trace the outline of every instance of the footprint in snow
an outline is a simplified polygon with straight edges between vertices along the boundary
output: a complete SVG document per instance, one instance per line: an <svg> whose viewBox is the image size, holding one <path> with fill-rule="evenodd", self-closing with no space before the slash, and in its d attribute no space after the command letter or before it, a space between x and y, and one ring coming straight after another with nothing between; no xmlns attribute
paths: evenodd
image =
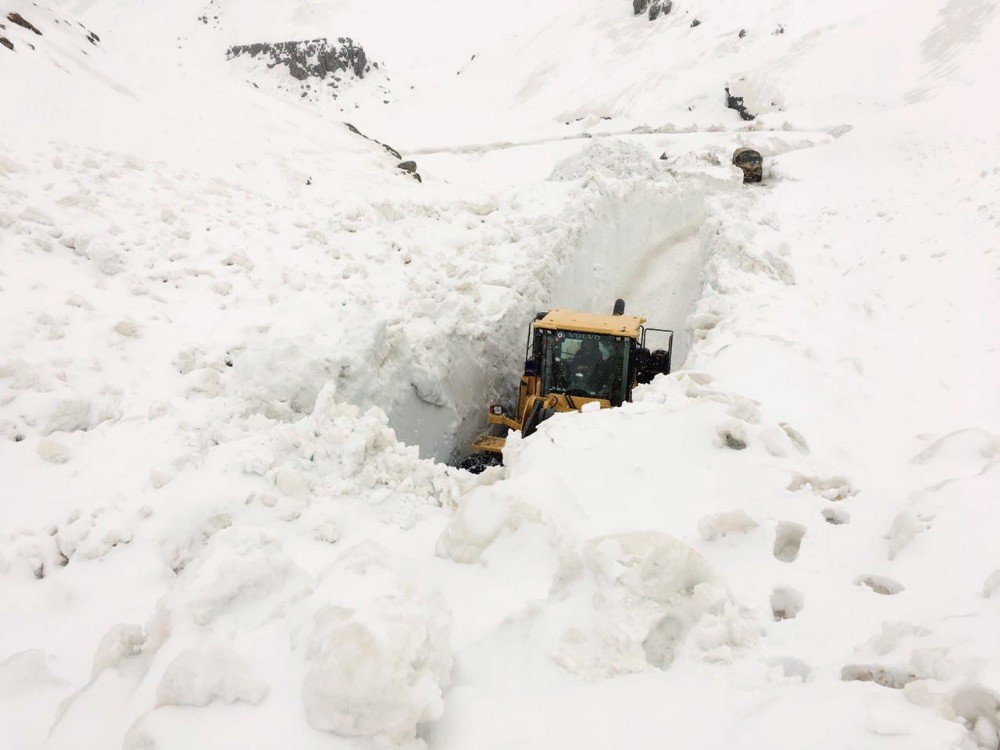
<svg viewBox="0 0 1000 750"><path fill-rule="evenodd" d="M812 670L805 662L797 658L788 656L769 659L767 662L770 666L780 668L786 678L797 678L804 682L808 680L811 676Z"/></svg>
<svg viewBox="0 0 1000 750"><path fill-rule="evenodd" d="M813 475L795 474L787 489L792 492L807 491L817 494L831 501L841 501L852 497L858 493L849 480L842 476L830 476L824 477Z"/></svg>
<svg viewBox="0 0 1000 750"><path fill-rule="evenodd" d="M778 622L795 618L802 610L804 606L804 595L799 591L790 587L777 587L771 592L770 601L774 622Z"/></svg>
<svg viewBox="0 0 1000 750"><path fill-rule="evenodd" d="M773 554L776 559L783 562L794 562L797 558L806 529L803 525L784 521L779 523L776 529Z"/></svg>
<svg viewBox="0 0 1000 750"><path fill-rule="evenodd" d="M872 682L886 688L901 689L908 683L916 679L916 676L898 668L875 664L855 664L844 666L841 671L841 680L846 681Z"/></svg>
<svg viewBox="0 0 1000 750"><path fill-rule="evenodd" d="M844 510L836 508L827 508L822 511L822 514L827 523L834 525L844 525L850 523L850 515Z"/></svg>
<svg viewBox="0 0 1000 750"><path fill-rule="evenodd" d="M855 581L856 585L863 586L880 595L895 595L900 593L906 589L901 583L887 576L873 575L864 575L859 577Z"/></svg>
<svg viewBox="0 0 1000 750"><path fill-rule="evenodd" d="M730 419L717 427L717 435L715 443L718 447L725 447L734 450L744 450L748 444L746 432L742 423L734 419Z"/></svg>

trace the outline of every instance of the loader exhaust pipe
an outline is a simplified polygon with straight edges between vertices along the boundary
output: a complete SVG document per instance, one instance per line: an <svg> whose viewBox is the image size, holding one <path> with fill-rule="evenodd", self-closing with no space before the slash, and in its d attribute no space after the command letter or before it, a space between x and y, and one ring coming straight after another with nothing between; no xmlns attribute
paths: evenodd
<svg viewBox="0 0 1000 750"><path fill-rule="evenodd" d="M615 302L613 308L613 315L618 316L623 315L625 310L625 304L624 300L619 298Z"/></svg>

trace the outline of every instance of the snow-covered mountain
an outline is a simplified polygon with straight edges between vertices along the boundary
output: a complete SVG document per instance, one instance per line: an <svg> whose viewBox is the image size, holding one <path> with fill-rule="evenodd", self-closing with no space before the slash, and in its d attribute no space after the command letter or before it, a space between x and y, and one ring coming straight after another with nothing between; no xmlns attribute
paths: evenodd
<svg viewBox="0 0 1000 750"><path fill-rule="evenodd" d="M0 737L4 748L665 748L997 748L1000 744L1000 309L1000 106L995 95L1000 21L993 0L811 3L784 0L646 3L623 0L311 2L0 0L0 621ZM485 404L512 398L529 319L548 306L606 309L621 295L631 311L679 332L678 371L657 379L622 409L554 416L532 438L509 440L505 466L474 476L449 465L481 424ZM765 183L744 186L729 156L742 145L765 154Z"/></svg>

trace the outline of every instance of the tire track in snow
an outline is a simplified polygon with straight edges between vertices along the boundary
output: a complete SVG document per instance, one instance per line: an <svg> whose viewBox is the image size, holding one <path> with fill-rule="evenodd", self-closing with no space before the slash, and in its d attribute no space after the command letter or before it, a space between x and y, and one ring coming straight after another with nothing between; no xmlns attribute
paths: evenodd
<svg viewBox="0 0 1000 750"><path fill-rule="evenodd" d="M701 292L701 271L703 259L699 239L699 227L694 226L666 238L649 249L631 275L620 286L613 296L625 299L627 311L647 317L647 325L675 330L673 366L675 370L683 365L689 345L686 329L686 319L693 310ZM651 346L658 347L661 341L650 338Z"/></svg>
<svg viewBox="0 0 1000 750"><path fill-rule="evenodd" d="M700 128L672 129L668 127L647 130L643 128L593 133L588 132L559 136L553 136L517 141L501 141L453 146L438 145L436 146L403 148L404 152L411 155L456 154L472 154L577 140L594 140L619 137L678 136L690 135L723 134L793 135L815 137L819 142L837 138L850 131L851 125L840 125L818 130L773 129L771 130L749 127L725 128L721 126L711 126ZM788 151L814 147L820 143L813 143L807 146L791 146Z"/></svg>

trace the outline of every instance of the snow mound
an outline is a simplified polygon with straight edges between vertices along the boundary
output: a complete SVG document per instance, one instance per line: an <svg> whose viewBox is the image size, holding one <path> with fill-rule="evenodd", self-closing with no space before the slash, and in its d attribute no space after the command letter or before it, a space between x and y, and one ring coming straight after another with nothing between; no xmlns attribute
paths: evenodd
<svg viewBox="0 0 1000 750"><path fill-rule="evenodd" d="M760 633L750 617L731 599L723 582L705 559L685 543L661 532L633 532L588 540L583 549L584 572L548 603L558 610L560 598L591 596L595 606L579 621L569 624L560 635L553 656L562 668L587 679L598 679L655 668L668 669L679 658L694 658L712 662L728 662L756 641Z"/></svg>
<svg viewBox="0 0 1000 750"><path fill-rule="evenodd" d="M557 164L553 170L550 179L558 181L579 180L599 175L605 177L621 179L647 179L654 180L662 176L663 171L645 148L635 142L615 139L601 139Z"/></svg>
<svg viewBox="0 0 1000 750"><path fill-rule="evenodd" d="M266 697L268 690L267 684L254 676L245 661L230 645L224 644L204 644L183 651L169 664L156 688L156 705L205 706L215 700L220 700L230 703L241 701L254 705L258 704Z"/></svg>
<svg viewBox="0 0 1000 750"><path fill-rule="evenodd" d="M520 494L503 484L477 488L463 497L448 525L437 542L437 554L461 563L471 563L479 560L482 554L501 534L516 531L523 523L541 521L541 513L537 507L521 498Z"/></svg>
<svg viewBox="0 0 1000 750"><path fill-rule="evenodd" d="M398 742L414 738L418 725L439 718L443 709L442 692L449 684L452 662L449 640L450 619L441 597L405 560L377 545L365 544L346 550L336 562L320 574L319 582L307 605L313 612L305 653L309 668L303 684L303 699L310 726L346 736L384 735Z"/></svg>

